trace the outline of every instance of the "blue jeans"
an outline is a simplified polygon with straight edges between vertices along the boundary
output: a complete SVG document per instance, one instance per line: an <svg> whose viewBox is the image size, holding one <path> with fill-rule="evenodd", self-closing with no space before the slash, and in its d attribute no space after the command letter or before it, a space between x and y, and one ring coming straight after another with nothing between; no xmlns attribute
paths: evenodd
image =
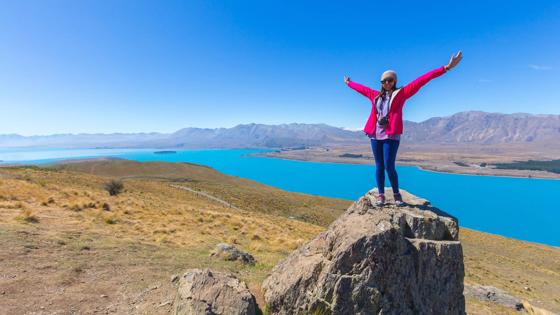
<svg viewBox="0 0 560 315"><path fill-rule="evenodd" d="M385 181L385 170L386 170L392 187L393 193L399 193L398 177L395 166L397 152L400 141L391 139L378 140L371 138L371 144L376 166L376 180L379 193L384 193Z"/></svg>

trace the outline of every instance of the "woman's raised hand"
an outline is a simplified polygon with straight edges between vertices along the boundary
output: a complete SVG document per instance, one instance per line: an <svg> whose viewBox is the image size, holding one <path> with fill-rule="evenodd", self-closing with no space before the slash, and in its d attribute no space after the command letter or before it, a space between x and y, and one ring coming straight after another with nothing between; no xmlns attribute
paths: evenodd
<svg viewBox="0 0 560 315"><path fill-rule="evenodd" d="M460 61L462 58L462 53L460 50L456 55L452 55L450 60L447 66L446 65L447 70L449 70L456 66Z"/></svg>
<svg viewBox="0 0 560 315"><path fill-rule="evenodd" d="M344 81L347 85L350 79L348 76L344 76Z"/></svg>

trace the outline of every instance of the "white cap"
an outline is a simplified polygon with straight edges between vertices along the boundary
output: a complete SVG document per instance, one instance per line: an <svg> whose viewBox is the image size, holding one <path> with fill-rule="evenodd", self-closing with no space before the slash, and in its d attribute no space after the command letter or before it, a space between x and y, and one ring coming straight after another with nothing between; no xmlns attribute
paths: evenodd
<svg viewBox="0 0 560 315"><path fill-rule="evenodd" d="M393 77L396 82L397 80L397 75L395 71L393 70L388 70L384 72L383 73L381 77L381 81L389 77Z"/></svg>

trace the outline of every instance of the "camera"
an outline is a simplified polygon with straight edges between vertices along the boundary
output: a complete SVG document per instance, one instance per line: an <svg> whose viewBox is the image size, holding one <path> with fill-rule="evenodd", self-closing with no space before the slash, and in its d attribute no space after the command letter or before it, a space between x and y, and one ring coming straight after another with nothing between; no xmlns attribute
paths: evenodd
<svg viewBox="0 0 560 315"><path fill-rule="evenodd" d="M380 117L377 121L380 126L386 126L388 123L388 116L382 116L384 117Z"/></svg>

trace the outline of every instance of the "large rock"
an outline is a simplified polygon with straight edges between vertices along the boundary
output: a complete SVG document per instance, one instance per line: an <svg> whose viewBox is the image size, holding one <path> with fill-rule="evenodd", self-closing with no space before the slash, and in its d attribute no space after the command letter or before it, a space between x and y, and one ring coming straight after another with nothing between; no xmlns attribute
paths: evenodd
<svg viewBox="0 0 560 315"><path fill-rule="evenodd" d="M376 190L372 190L351 205L343 215L330 225L328 229L290 255L275 267L262 286L269 314L465 314L465 302L463 294L464 265L461 245L458 240L459 228L455 219L433 207L425 200L413 196L403 191L403 196L408 205L403 207L388 205L381 207L375 206ZM393 195L388 191L387 196Z"/></svg>
<svg viewBox="0 0 560 315"><path fill-rule="evenodd" d="M245 283L241 282L231 274L227 273L212 271L208 269L190 269L181 276L176 277L172 280L178 289L174 304L175 310L174 314L179 315L252 315L256 314L256 302L254 297L249 291Z"/></svg>

